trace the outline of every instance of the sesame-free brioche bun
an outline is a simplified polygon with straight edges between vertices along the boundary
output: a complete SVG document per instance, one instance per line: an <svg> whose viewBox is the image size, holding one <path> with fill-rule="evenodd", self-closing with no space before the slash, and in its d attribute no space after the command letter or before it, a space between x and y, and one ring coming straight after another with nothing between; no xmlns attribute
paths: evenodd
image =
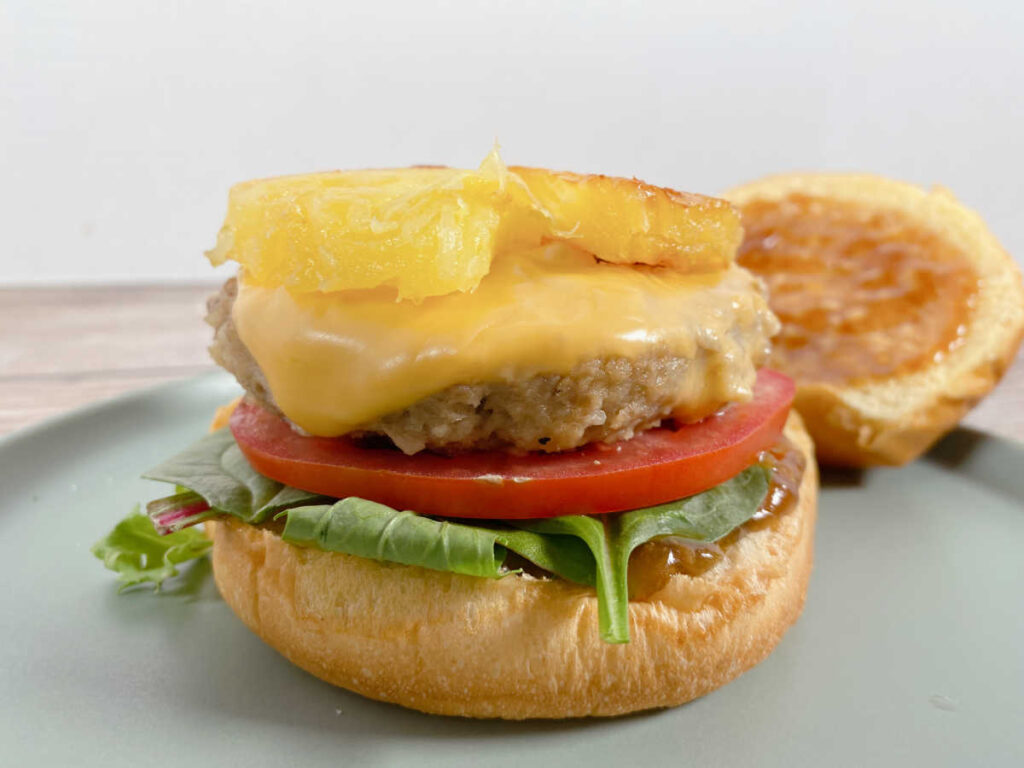
<svg viewBox="0 0 1024 768"><path fill-rule="evenodd" d="M748 214L750 205L783 201L794 196L813 201L832 201L858 209L866 222L878 215L934 238L934 245L960 255L977 276L977 288L972 298L961 297L966 313L956 345L916 368L853 381L839 381L792 371L775 359L769 364L797 380L798 389L794 406L805 420L821 463L846 466L902 465L918 457L951 428L995 386L1015 356L1024 332L1024 289L1019 268L994 237L978 214L959 203L950 192L940 187L928 191L910 184L876 176L856 174L801 173L772 176L729 190L724 196L741 209L747 209L747 229L760 224ZM821 373L827 374L828 361L820 360ZM857 308L856 299L846 301L849 308ZM821 226L827 228L827 220L822 216ZM783 336L788 331L783 317ZM787 279L799 276L782 274Z"/></svg>
<svg viewBox="0 0 1024 768"><path fill-rule="evenodd" d="M261 638L293 662L321 679L369 697L432 713L472 717L519 719L617 715L639 710L678 705L718 688L765 658L801 612L812 561L817 484L812 444L798 415L792 413L784 433L807 458L797 504L766 526L747 531L724 549L724 557L702 576L675 575L646 601L629 603L631 643L611 646L599 638L596 593L591 589L560 580L518 575L490 580L291 546L269 528L254 527L229 518L207 525L214 542L213 567L219 591L238 616Z"/></svg>

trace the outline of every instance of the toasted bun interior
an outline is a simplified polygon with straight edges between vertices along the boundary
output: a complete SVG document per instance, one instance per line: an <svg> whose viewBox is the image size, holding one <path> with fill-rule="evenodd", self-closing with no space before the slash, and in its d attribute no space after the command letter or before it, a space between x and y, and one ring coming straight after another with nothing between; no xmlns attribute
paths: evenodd
<svg viewBox="0 0 1024 768"><path fill-rule="evenodd" d="M1024 331L1024 290L1019 269L976 213L959 203L948 191L940 188L928 191L909 184L869 175L841 174L793 174L768 177L731 190L724 196L741 208L753 203L779 201L794 195L854 205L869 215L876 212L899 217L909 225L935 234L953 250L960 252L977 274L978 284L958 346L917 369L862 381L831 382L797 375L798 391L795 406L807 424L821 463L850 466L897 465L912 461L961 420L968 410L994 387L1014 357Z"/></svg>
<svg viewBox="0 0 1024 768"><path fill-rule="evenodd" d="M796 505L772 525L747 532L725 549L724 558L700 577L677 575L646 601L630 603L630 644L608 645L599 638L595 591L557 579L539 579L523 574L488 580L291 546L269 529L250 526L233 519L208 524L214 541L213 562L217 586L232 609L257 635L297 665L324 680L366 696L431 713L505 719L605 716L680 704L718 688L765 658L802 611L812 559L817 483L812 444L798 415L791 414L785 433L808 458Z"/></svg>

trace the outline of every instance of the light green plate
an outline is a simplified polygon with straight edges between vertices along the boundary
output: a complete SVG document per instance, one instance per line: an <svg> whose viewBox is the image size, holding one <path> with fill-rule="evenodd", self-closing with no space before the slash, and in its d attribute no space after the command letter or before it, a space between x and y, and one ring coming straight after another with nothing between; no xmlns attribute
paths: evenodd
<svg viewBox="0 0 1024 768"><path fill-rule="evenodd" d="M522 723L478 722L421 715L332 688L292 666L248 632L220 600L205 567L189 573L193 594L116 593L114 578L89 553L89 546L136 503L164 490L137 475L204 432L213 409L235 395L235 384L220 374L118 400L13 436L0 446L0 765L128 766L399 765L662 766L1022 765L1024 761L1024 450L1014 444L960 430L927 458L904 469L827 476L821 498L815 569L804 616L767 661L715 693L681 708L609 720Z"/></svg>

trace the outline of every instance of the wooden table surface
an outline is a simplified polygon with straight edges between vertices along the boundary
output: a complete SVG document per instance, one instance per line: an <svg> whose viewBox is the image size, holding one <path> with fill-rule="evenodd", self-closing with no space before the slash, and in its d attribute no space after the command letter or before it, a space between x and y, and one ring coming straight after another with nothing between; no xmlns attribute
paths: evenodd
<svg viewBox="0 0 1024 768"><path fill-rule="evenodd" d="M214 284L165 286L125 286L0 289L0 436L91 402L161 383L190 377L215 368L205 351L212 332L203 321L205 298L218 287ZM1022 352L998 388L966 418L965 424L1024 442L1024 356Z"/></svg>

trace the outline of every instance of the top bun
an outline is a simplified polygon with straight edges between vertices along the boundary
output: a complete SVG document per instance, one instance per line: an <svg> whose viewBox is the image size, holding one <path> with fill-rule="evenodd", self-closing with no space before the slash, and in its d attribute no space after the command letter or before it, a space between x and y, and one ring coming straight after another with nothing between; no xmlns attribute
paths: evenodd
<svg viewBox="0 0 1024 768"><path fill-rule="evenodd" d="M724 195L742 210L748 235L738 260L766 278L773 293L771 303L783 323L781 348L771 364L798 380L796 407L804 417L822 463L851 466L898 465L917 458L995 386L1015 354L1024 331L1024 291L1019 270L977 214L960 204L943 188L926 191L912 185L875 176L844 174L790 174L770 177L732 189ZM936 316L947 317L955 335L951 340L939 341ZM788 331L794 335L792 356L785 349ZM849 375L860 364L862 375ZM834 260L824 267L830 249Z"/></svg>

